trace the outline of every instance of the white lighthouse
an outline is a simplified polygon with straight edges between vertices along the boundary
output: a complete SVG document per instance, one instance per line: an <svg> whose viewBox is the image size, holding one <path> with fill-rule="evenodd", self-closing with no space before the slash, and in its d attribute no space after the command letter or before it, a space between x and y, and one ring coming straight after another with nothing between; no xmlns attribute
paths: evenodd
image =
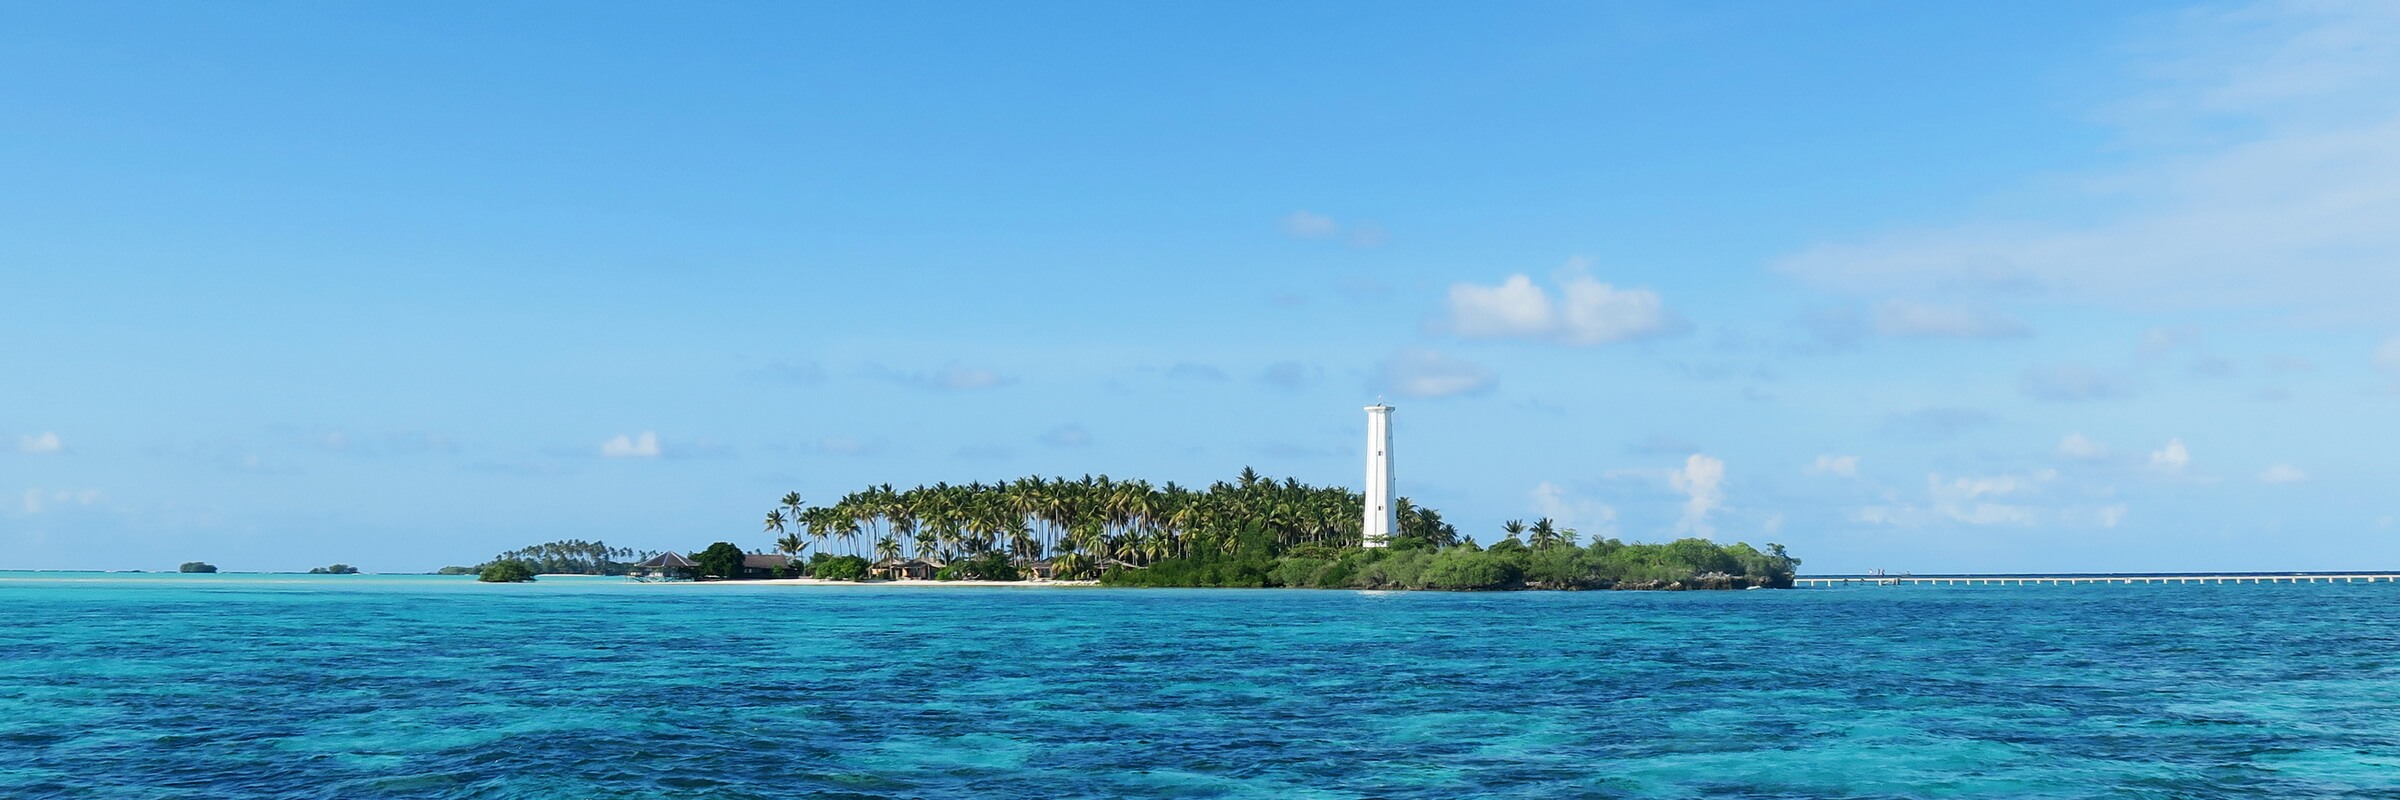
<svg viewBox="0 0 2400 800"><path fill-rule="evenodd" d="M1379 403L1365 408L1368 420L1364 519L1362 543L1367 548L1385 547L1397 529L1391 452L1392 438L1390 420L1393 407Z"/></svg>

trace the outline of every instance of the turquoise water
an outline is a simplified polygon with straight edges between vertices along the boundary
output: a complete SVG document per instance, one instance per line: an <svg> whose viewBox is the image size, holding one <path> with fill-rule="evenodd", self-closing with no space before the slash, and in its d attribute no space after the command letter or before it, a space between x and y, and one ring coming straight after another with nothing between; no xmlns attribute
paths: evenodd
<svg viewBox="0 0 2400 800"><path fill-rule="evenodd" d="M772 797L2390 797L2400 793L2400 585L1925 587L1695 593L1377 593L1253 590L1150 590L638 585L611 579L557 579L506 587L436 577L0 574L0 797L525 798Z"/></svg>

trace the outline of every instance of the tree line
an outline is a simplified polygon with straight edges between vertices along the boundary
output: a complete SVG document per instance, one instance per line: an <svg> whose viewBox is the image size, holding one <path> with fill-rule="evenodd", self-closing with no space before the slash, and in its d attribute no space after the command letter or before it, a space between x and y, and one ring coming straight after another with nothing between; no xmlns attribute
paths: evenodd
<svg viewBox="0 0 2400 800"><path fill-rule="evenodd" d="M1137 567L1208 552L1230 552L1244 535L1268 535L1278 547L1359 547L1364 497L1346 488L1307 485L1289 477L1277 482L1247 467L1234 480L1216 482L1203 489L1087 475L1080 479L1025 477L991 483L937 484L900 490L886 484L852 492L827 505L809 506L797 492L788 493L764 516L764 531L776 535L776 549L795 558L806 549L879 561L912 558L946 562L972 560L995 553L1019 563L1052 561L1062 576L1092 576L1114 565ZM1397 499L1400 533L1447 545L1459 541L1458 531L1435 510Z"/></svg>

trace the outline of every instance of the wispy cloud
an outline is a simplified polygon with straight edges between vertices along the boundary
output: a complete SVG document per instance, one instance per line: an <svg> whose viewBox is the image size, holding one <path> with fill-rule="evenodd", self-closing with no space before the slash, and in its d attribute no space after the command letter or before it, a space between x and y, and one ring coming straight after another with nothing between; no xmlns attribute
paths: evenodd
<svg viewBox="0 0 2400 800"><path fill-rule="evenodd" d="M1295 238L1310 239L1330 238L1339 235L1341 226L1331 217L1300 209L1285 216L1279 220L1278 227L1287 235Z"/></svg>
<svg viewBox="0 0 2400 800"><path fill-rule="evenodd" d="M2090 222L2063 222L2028 216L1977 220L1951 227L1895 231L1858 241L1820 244L1782 259L1780 269L1840 289L1864 293L1939 292L1990 294L2005 285L2044 287L2058 299L2146 307L2275 307L2323 318L2389 319L2400 304L2400 227L2389 222L2400 217L2400 4L2365 2L2292 2L2210 9L2182 15L2185 27L2141 68L2158 81L2114 108L2132 167L2051 183L2072 188L2044 206L2106 204L2120 211Z"/></svg>
<svg viewBox="0 0 2400 800"><path fill-rule="evenodd" d="M603 442L598 450L602 456L612 458L655 458L661 456L662 452L657 435L649 430L636 435L620 434Z"/></svg>
<svg viewBox="0 0 2400 800"><path fill-rule="evenodd" d="M2035 399L2054 402L2082 402L2126 397L2132 393L2131 382L2119 374L2081 365L2057 365L2027 369L2020 377L2019 386L2022 393Z"/></svg>
<svg viewBox="0 0 2400 800"><path fill-rule="evenodd" d="M1677 531L1705 537L1714 533L1708 516L1724 503L1723 485L1725 466L1723 461L1700 453L1689 456L1682 468L1668 475L1671 488L1686 495L1683 513L1677 524Z"/></svg>
<svg viewBox="0 0 2400 800"><path fill-rule="evenodd" d="M1564 487L1550 481L1542 481L1529 493L1535 513L1553 519L1559 527L1576 529L1582 536L1594 539L1616 535L1618 512L1613 506L1586 498L1576 496Z"/></svg>
<svg viewBox="0 0 2400 800"><path fill-rule="evenodd" d="M42 513L55 508L68 507L91 506L98 502L104 495L99 489L86 489L76 490L50 489L25 489L20 496L22 512L29 515Z"/></svg>
<svg viewBox="0 0 2400 800"><path fill-rule="evenodd" d="M1668 312L1659 293L1645 289L1622 289L1589 276L1586 262L1578 258L1556 278L1556 296L1524 274L1511 275L1498 285L1454 284L1447 295L1446 316L1435 328L1468 339L1527 339L1573 346L1593 346L1660 336L1680 331L1683 326Z"/></svg>
<svg viewBox="0 0 2400 800"><path fill-rule="evenodd" d="M1168 369L1165 374L1169 378L1178 380L1220 382L1227 380L1229 376L1222 370L1212 366L1190 362L1179 362Z"/></svg>
<svg viewBox="0 0 2400 800"><path fill-rule="evenodd" d="M1857 476L1860 457L1855 455L1820 455L1810 464L1803 467L1803 474L1815 476L1832 476L1848 478Z"/></svg>
<svg viewBox="0 0 2400 800"><path fill-rule="evenodd" d="M2061 439L2056 449L2057 455L2064 460L2083 462L2096 462L2106 460L2111 456L2110 450L2103 444L2080 433L2070 433Z"/></svg>
<svg viewBox="0 0 2400 800"><path fill-rule="evenodd" d="M1316 383L1322 376L1322 371L1314 365L1297 361L1285 361L1271 364L1260 374L1259 379L1266 384L1288 392L1296 392Z"/></svg>
<svg viewBox="0 0 2400 800"><path fill-rule="evenodd" d="M18 447L21 453L43 455L60 453L64 450L63 440L54 432L45 432L19 436Z"/></svg>
<svg viewBox="0 0 2400 800"><path fill-rule="evenodd" d="M2289 484L2302 482L2308 480L2308 474L2302 470L2289 464L2276 464L2261 472L2257 477L2260 482L2270 484Z"/></svg>
<svg viewBox="0 0 2400 800"><path fill-rule="evenodd" d="M1972 430L1993 425L1999 422L1999 417L1991 413L1975 409L1952 407L1931 407L1913 411L1888 414L1880 425L1885 433L1908 438L1932 440L1951 438Z"/></svg>
<svg viewBox="0 0 2400 800"><path fill-rule="evenodd" d="M1492 388L1497 381L1490 371L1482 366L1429 349L1409 349L1396 354L1378 367L1376 384L1382 389L1401 396L1433 398L1485 392Z"/></svg>
<svg viewBox="0 0 2400 800"><path fill-rule="evenodd" d="M1983 309L1960 305L1937 305L1893 300L1877 307L1874 319L1875 331L1882 336L1904 338L1947 338L1972 339L2016 338L2030 335L2031 331L2021 322Z"/></svg>
<svg viewBox="0 0 2400 800"><path fill-rule="evenodd" d="M879 455L885 452L887 448L882 439L869 440L848 436L832 436L819 439L814 445L814 449L821 453L838 456L859 457Z"/></svg>
<svg viewBox="0 0 2400 800"><path fill-rule="evenodd" d="M1389 234L1381 227L1370 223L1354 223L1346 226L1329 216L1305 210L1299 210L1286 215L1278 220L1278 228L1291 238L1316 240L1341 239L1356 247L1375 247L1384 243Z"/></svg>
<svg viewBox="0 0 2400 800"><path fill-rule="evenodd" d="M1038 441L1048 445L1060 447L1081 447L1091 444L1091 438L1086 430L1079 424L1067 424L1052 428L1041 435Z"/></svg>
<svg viewBox="0 0 2400 800"><path fill-rule="evenodd" d="M1010 385L1016 382L1016 378L1001 373L991 368L972 366L953 361L932 372L909 372L896 370L880 364L869 364L862 371L866 376L904 386L937 391L970 391L996 388Z"/></svg>
<svg viewBox="0 0 2400 800"><path fill-rule="evenodd" d="M2192 463L2192 457L2190 451L2178 437L2171 440L2159 450L2151 453L2148 458L2148 463L2152 469L2172 475L2182 475Z"/></svg>

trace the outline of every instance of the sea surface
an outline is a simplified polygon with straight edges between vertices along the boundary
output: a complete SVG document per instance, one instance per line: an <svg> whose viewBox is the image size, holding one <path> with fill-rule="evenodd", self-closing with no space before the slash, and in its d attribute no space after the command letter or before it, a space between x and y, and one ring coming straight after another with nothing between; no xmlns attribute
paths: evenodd
<svg viewBox="0 0 2400 800"><path fill-rule="evenodd" d="M1325 591L641 585L618 579L548 579L526 586L437 577L0 573L0 797L12 798L1639 797L2215 798L2400 796L2400 585L1881 587L1685 593L1372 593Z"/></svg>

